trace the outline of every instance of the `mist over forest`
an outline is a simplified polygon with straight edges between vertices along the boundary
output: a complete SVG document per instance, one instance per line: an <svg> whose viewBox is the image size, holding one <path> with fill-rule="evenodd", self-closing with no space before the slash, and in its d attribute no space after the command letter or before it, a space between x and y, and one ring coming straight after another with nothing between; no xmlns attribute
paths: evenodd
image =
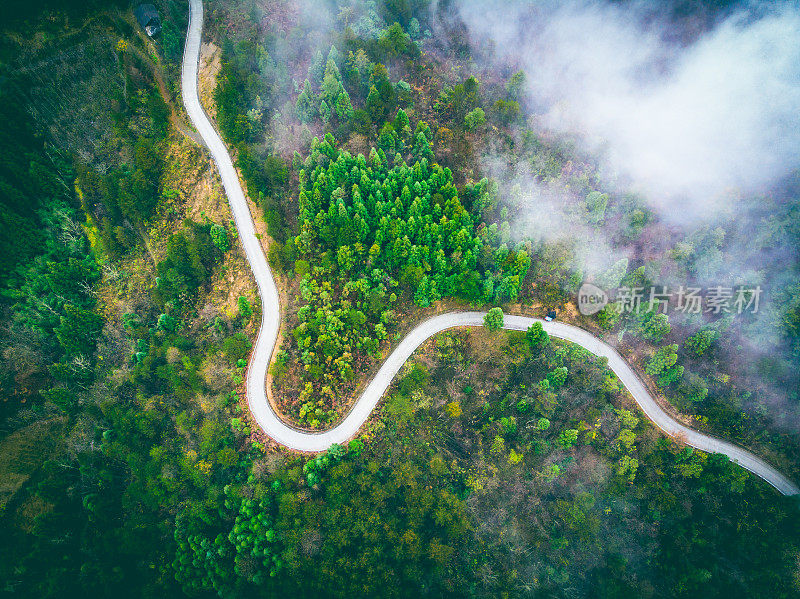
<svg viewBox="0 0 800 599"><path fill-rule="evenodd" d="M588 151L600 153L605 175L613 182L642 191L662 218L687 227L740 211L739 196L765 193L796 169L800 152L800 117L795 109L800 95L800 12L795 3L768 3L733 9L707 24L676 22L652 10L647 3L511 3L502 11L486 11L475 2L456 5L475 49L488 48L486 55L501 65L517 65L526 71L525 99L539 125L555 131L578 135Z"/></svg>
<svg viewBox="0 0 800 599"><path fill-rule="evenodd" d="M635 194L656 222L645 251L626 241L612 228L587 225L574 219L574 203L583 199L575 186L543 181L534 167L499 148L483 153L482 167L503 184L510 200L520 208L514 234L575 244L577 268L590 277L599 275L620 259L649 260L661 252L679 253L710 231L716 231L720 243L686 270L652 264L653 281L660 285L763 285L765 306L753 322L740 330L740 342L751 355L780 354L784 321L773 301L797 294L798 254L796 232L780 228L789 215L796 214L800 147L800 10L795 2L671 3L635 2L507 3L502 10L488 10L479 2L445 2L434 5L434 25L445 31L458 31L457 41L469 46L475 65L487 72L526 73L518 98L529 124L590 156L605 187L622 195ZM775 412L780 417L795 410L796 391L791 386L774 392Z"/></svg>

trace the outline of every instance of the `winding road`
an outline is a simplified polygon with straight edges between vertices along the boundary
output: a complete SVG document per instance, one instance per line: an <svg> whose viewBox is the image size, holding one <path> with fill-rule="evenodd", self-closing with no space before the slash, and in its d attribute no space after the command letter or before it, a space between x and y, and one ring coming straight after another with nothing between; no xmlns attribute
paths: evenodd
<svg viewBox="0 0 800 599"><path fill-rule="evenodd" d="M261 324L250 360L246 383L247 400L252 414L265 433L279 443L292 449L307 452L322 452L335 443L343 443L355 436L405 362L419 346L433 335L450 328L483 325L484 312L459 312L440 315L422 322L408 334L386 360L346 417L335 428L319 433L303 431L286 424L276 412L269 400L265 384L268 366L275 347L280 325L280 308L278 291L255 230L250 211L239 179L226 146L201 106L198 90L198 71L203 21L203 0L189 0L191 12L182 66L182 94L187 113L216 163L246 255L257 283L262 305ZM690 429L671 418L655 401L634 371L613 348L585 330L560 322L546 322L533 318L506 314L504 328L514 330L524 330L539 321L550 336L578 344L594 354L607 358L610 369L616 374L649 419L669 436L678 438L687 444L703 451L720 453L763 479L782 493L788 495L800 494L800 490L792 481L755 455L737 446Z"/></svg>

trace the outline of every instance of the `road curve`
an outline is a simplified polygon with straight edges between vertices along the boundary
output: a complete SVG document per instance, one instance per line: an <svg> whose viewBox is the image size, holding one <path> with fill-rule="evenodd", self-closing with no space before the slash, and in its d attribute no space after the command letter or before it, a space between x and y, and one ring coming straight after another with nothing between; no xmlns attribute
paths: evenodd
<svg viewBox="0 0 800 599"><path fill-rule="evenodd" d="M202 0L190 0L190 18L183 60L181 81L183 100L188 114L217 165L246 255L257 283L262 305L262 319L247 372L246 389L248 403L253 416L266 434L277 442L292 449L308 452L322 452L335 443L342 443L355 436L405 362L421 344L433 335L449 328L483 325L484 312L462 312L443 314L422 322L408 334L386 360L346 417L335 428L319 433L303 431L286 424L274 410L267 397L265 383L268 366L276 343L280 322L279 294L256 233L245 196L228 150L200 104L197 82L203 18ZM678 437L687 444L703 451L720 453L763 479L783 494L790 495L800 494L800 490L792 481L755 455L730 443L703 434L688 428L671 418L655 401L634 371L613 348L583 329L560 322L545 322L534 318L506 314L504 329L524 330L539 321L550 336L578 344L594 354L607 358L610 369L616 374L649 419L669 436Z"/></svg>

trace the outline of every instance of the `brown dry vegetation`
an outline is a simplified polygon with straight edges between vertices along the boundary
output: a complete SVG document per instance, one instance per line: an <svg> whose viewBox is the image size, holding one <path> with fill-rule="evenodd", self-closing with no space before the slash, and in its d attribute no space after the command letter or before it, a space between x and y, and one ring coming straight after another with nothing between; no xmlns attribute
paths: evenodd
<svg viewBox="0 0 800 599"><path fill-rule="evenodd" d="M0 441L0 516L4 513L6 507L17 492L36 470L57 451L61 448L60 438L65 422L64 418L59 417L35 422L9 435Z"/></svg>

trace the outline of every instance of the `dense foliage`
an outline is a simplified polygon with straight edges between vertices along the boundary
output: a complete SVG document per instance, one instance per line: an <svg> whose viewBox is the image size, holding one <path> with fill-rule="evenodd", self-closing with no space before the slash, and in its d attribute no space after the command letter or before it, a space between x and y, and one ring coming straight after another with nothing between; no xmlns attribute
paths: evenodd
<svg viewBox="0 0 800 599"><path fill-rule="evenodd" d="M175 505L189 497L205 500L208 482L239 463L239 453L231 447L236 437L221 411L229 402L233 367L223 363L215 376L197 374L208 354L248 318L236 324L218 319L205 338L187 339L184 320L225 249L213 241L223 239L212 223L189 222L170 239L158 271L164 274L164 285L154 286L156 275L147 265L151 257L143 241L145 227L164 217L155 208L178 194L161 186L170 129L168 107L131 48L88 24L89 44L106 45L120 70L98 75L126 82L126 94L116 99L115 127L108 147L93 140L98 154L64 152L46 132L50 123L28 105L33 79L12 78L0 97L0 136L5 142L0 177L0 204L2 279L0 362L0 446L3 484L0 499L3 595L70 597L89 592L101 596L171 595L179 591L171 575L157 584L156 563L169 567L164 541L172 535ZM45 48L55 71L64 64L57 45ZM176 440L197 426L198 436L187 445ZM161 469L178 467L171 483L161 476ZM194 398L208 395L201 409Z"/></svg>
<svg viewBox="0 0 800 599"><path fill-rule="evenodd" d="M30 121L20 109L15 98L6 96L1 103L6 111L14 111L16 118L4 121L3 135L9 143L2 170L4 193L0 207L3 230L3 317L6 323L2 337L4 361L0 371L0 391L3 395L2 416L12 413L22 404L37 400L40 393L64 409L73 409L75 405L74 387L88 385L93 379L93 354L103 320L94 312L96 301L91 287L100 277L99 269L78 221L68 183L74 174L72 167L62 156L32 136Z"/></svg>
<svg viewBox="0 0 800 599"><path fill-rule="evenodd" d="M409 167L397 153L392 169L383 151L372 149L369 158L336 149L331 135L325 141L312 143L312 151L299 174L300 233L294 241L300 257L294 268L303 279L300 289L305 302L298 312L299 324L293 332L306 374L304 387L299 397L301 417L315 427L327 419L338 395L339 383L353 378L353 363L363 355L377 356L381 341L394 331L397 317L394 306L400 292L424 308L443 297L456 296L472 302L502 302L516 299L530 261L522 246L510 249L495 225L477 229L469 212L462 206L449 169L430 164L424 155ZM425 139L427 125L421 121L417 126L418 135Z"/></svg>
<svg viewBox="0 0 800 599"><path fill-rule="evenodd" d="M476 333L439 335L403 376L385 406L383 423L370 446L355 441L312 459L289 460L273 474L255 474L225 487L224 508L180 517L174 570L187 591L213 590L222 595L318 593L330 597L475 596L528 596L532 591L553 596L571 596L658 597L793 596L792 579L800 533L794 499L777 499L772 490L720 456L707 456L666 440L625 405L619 383L602 360L573 345L551 341L539 326L524 334L492 334L498 350L475 360ZM506 355L509 367L496 371L496 355ZM453 381L464 390L452 394ZM469 359L472 371L459 367Z"/></svg>

